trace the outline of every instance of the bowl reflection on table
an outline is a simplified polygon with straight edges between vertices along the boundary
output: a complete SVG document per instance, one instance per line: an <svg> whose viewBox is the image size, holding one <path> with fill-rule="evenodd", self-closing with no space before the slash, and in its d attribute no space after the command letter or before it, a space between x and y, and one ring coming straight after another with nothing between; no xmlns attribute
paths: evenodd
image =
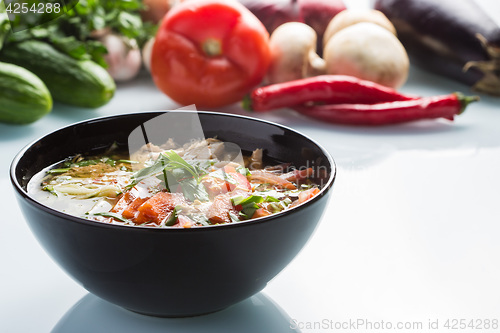
<svg viewBox="0 0 500 333"><path fill-rule="evenodd" d="M314 165L327 171L327 176L319 194L302 205L270 216L244 222L188 229L176 228L157 228L115 225L79 218L47 207L29 196L26 187L31 177L46 167L77 153L88 152L101 152L114 142L127 146L128 135L137 127L165 112L145 112L96 119L75 124L46 135L21 151L12 163L11 177L22 211L31 230L48 253L64 270L90 292L112 303L133 311L150 315L172 317L192 316L218 311L257 293L291 261L303 247L315 229L327 203L335 177L335 166L333 160L323 148L307 137L286 127L252 118L219 113L197 112L205 136L237 144L246 152L263 147L266 155L273 160L290 162L296 166Z"/></svg>
<svg viewBox="0 0 500 333"><path fill-rule="evenodd" d="M87 295L77 302L59 321L51 332L56 333L63 333L68 332L77 333L81 332L106 333L110 332L131 333L139 332L144 333L174 332L179 333L222 333L227 332L250 333L262 332L283 333L296 333L301 331L294 326L292 319L279 306L263 293L257 294L224 310L209 315L184 318L160 318L141 315L124 310L91 294Z"/></svg>

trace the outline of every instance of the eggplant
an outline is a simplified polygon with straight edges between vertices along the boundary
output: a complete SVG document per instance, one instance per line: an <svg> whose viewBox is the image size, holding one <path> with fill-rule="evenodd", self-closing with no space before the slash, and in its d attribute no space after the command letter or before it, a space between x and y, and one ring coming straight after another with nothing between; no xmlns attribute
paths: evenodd
<svg viewBox="0 0 500 333"><path fill-rule="evenodd" d="M486 12L473 0L376 0L374 7L384 13L394 25L398 33L398 37L407 50L412 63L423 68L466 84L470 86L475 90L500 97L500 28Z"/></svg>
<svg viewBox="0 0 500 333"><path fill-rule="evenodd" d="M289 22L298 21L298 4L297 0L238 0L242 4L252 12L264 25L270 34L280 25Z"/></svg>
<svg viewBox="0 0 500 333"><path fill-rule="evenodd" d="M238 0L247 8L262 22L270 34L279 26L287 22L301 22L309 25L314 29L318 37L317 51L321 55L323 35L331 19L342 10L347 8L342 0Z"/></svg>
<svg viewBox="0 0 500 333"><path fill-rule="evenodd" d="M333 17L341 11L345 10L346 6L342 0L298 0L299 8L299 21L304 23L312 27L316 31L318 44L317 47L317 52L322 55L323 41L323 36L329 23Z"/></svg>

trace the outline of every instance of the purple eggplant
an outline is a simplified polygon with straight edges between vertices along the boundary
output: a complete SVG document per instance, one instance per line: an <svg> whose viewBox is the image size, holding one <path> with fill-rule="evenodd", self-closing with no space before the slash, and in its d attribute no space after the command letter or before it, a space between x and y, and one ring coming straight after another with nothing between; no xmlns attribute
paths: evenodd
<svg viewBox="0 0 500 333"><path fill-rule="evenodd" d="M321 53L323 35L331 19L342 10L346 9L343 0L238 0L247 8L264 24L270 34L280 25L287 22L301 22L309 25L315 30L318 36L318 53Z"/></svg>
<svg viewBox="0 0 500 333"><path fill-rule="evenodd" d="M443 75L471 86L477 91L500 96L500 28L474 0L375 0L375 8L382 12L389 18L396 28L399 38L409 53L412 63L438 74Z"/></svg>
<svg viewBox="0 0 500 333"><path fill-rule="evenodd" d="M247 8L264 24L264 25L270 34L280 25L287 22L298 21L299 17L298 4L297 0L238 0Z"/></svg>

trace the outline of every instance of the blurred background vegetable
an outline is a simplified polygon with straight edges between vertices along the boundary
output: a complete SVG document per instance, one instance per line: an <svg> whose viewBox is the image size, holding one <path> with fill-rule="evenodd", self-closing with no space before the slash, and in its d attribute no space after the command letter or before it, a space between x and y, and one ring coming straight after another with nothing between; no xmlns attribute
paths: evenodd
<svg viewBox="0 0 500 333"><path fill-rule="evenodd" d="M262 23L247 9L236 1L222 0L192 0L181 3L170 10L163 20L156 36L152 52L151 71L154 81L158 88L175 101L184 105L195 104L200 107L219 107L240 101L250 89L260 84L267 71L270 62L269 35Z"/></svg>
<svg viewBox="0 0 500 333"><path fill-rule="evenodd" d="M3 61L17 65L30 71L33 75L21 75L24 80L34 79L31 85L23 81L23 86L16 90L20 97L25 96L26 101L33 100L33 87L40 87L40 94L45 94L37 79L41 79L50 92L50 108L52 104L52 97L55 101L82 107L94 108L104 105L113 97L115 90L115 81L125 81L134 78L139 72L142 65L140 48L156 33L156 24L142 21L141 14L146 10L141 0L80 0L67 2L66 12L39 13L32 11L12 16L10 23L6 13L0 13L0 57ZM36 120L20 103L10 103L8 112L17 115L27 123ZM34 0L25 0L28 7L39 2ZM9 78L6 73L0 73L5 84Z"/></svg>
<svg viewBox="0 0 500 333"><path fill-rule="evenodd" d="M408 51L413 63L426 69L472 86L475 90L493 95L500 96L500 26L473 0L375 0L375 8L385 13L395 26L401 41Z"/></svg>
<svg viewBox="0 0 500 333"><path fill-rule="evenodd" d="M151 70L151 62L152 50L154 45L155 39L153 36L152 38L147 41L143 46L141 52L143 64L145 68L149 71Z"/></svg>
<svg viewBox="0 0 500 333"><path fill-rule="evenodd" d="M480 99L476 96L465 96L460 93L454 93L448 95L425 97L410 100L389 102L373 104L333 104L321 105L299 106L294 107L295 110L309 117L323 121L333 123L356 125L366 125L375 126L395 124L425 119L431 119L444 118L453 121L455 116L463 113L466 107L471 103Z"/></svg>
<svg viewBox="0 0 500 333"><path fill-rule="evenodd" d="M46 86L36 75L21 67L11 64L0 62L0 122L19 124L29 124L39 119L51 111L52 107L52 98Z"/></svg>
<svg viewBox="0 0 500 333"><path fill-rule="evenodd" d="M127 81L135 77L139 72L142 65L141 52L135 39L131 39L114 33L108 33L99 39L99 40L109 52L103 57L107 64L107 70L116 82Z"/></svg>
<svg viewBox="0 0 500 333"><path fill-rule="evenodd" d="M322 54L322 43L323 35L329 22L333 17L346 8L345 3L341 0L238 0L260 19L270 34L279 26L287 22L301 22L310 26L316 32L318 41L317 48L318 53Z"/></svg>
<svg viewBox="0 0 500 333"><path fill-rule="evenodd" d="M409 60L405 49L393 33L379 25L369 22L361 22L347 27L337 32L327 41L324 51L324 56L327 74L336 74L351 75L361 79L368 80L396 89L400 88L407 81L409 70Z"/></svg>
<svg viewBox="0 0 500 333"><path fill-rule="evenodd" d="M144 7L140 10L143 21L147 22L158 23L173 6L182 2L184 0L142 0L143 6Z"/></svg>
<svg viewBox="0 0 500 333"><path fill-rule="evenodd" d="M377 24L393 33L393 34L397 36L395 28L386 16L381 12L377 10L361 9L350 9L348 10L344 10L339 13L329 22L323 37L323 46L327 45L326 44L332 36L341 30L349 26L353 25L357 23L366 22Z"/></svg>
<svg viewBox="0 0 500 333"><path fill-rule="evenodd" d="M314 104L373 104L385 102L411 100L419 97L400 93L390 88L375 83L371 81L362 80L352 76L342 75L320 75L318 76L301 79L259 87L253 90L250 95L246 97L243 103L245 108L252 111L261 112L286 107L293 107L297 105Z"/></svg>
<svg viewBox="0 0 500 333"><path fill-rule="evenodd" d="M143 6L141 0L116 0L112 1L102 0L79 0L78 4L65 14L42 25L38 25L43 21L46 21L52 17L57 17L56 13L45 13L41 15L37 15L30 12L25 14L16 16L16 20L12 24L19 32L9 34L5 43L13 43L30 39L42 40L51 44L60 51L76 59L90 59L104 67L108 66L103 58L107 51L98 38L106 33L113 32L130 39L135 39L140 47L155 33L155 25L148 23L143 23L139 14ZM36 3L36 0L26 0L27 4Z"/></svg>
<svg viewBox="0 0 500 333"><path fill-rule="evenodd" d="M319 75L325 73L325 61L316 53L317 39L316 32L309 26L303 23L295 22L289 22L283 24L274 30L270 37L271 63L266 77L267 83L279 83Z"/></svg>
<svg viewBox="0 0 500 333"><path fill-rule="evenodd" d="M64 103L82 107L93 108L101 106L107 103L113 96L116 88L115 83L105 69L93 61L86 59L75 59L55 49L51 44L38 40L25 40L25 41L9 44L5 46L0 54L0 61L12 63L27 69L35 74L45 83L51 94L54 100Z"/></svg>
<svg viewBox="0 0 500 333"><path fill-rule="evenodd" d="M3 10L2 6L0 4L0 50L1 50L5 39L10 29L10 23L7 15Z"/></svg>
<svg viewBox="0 0 500 333"><path fill-rule="evenodd" d="M368 80L396 89L402 86L407 79L409 71L409 60L406 51L395 35L395 29L391 22L381 12L373 10L357 11L346 9L333 17L329 23L323 40L325 44L322 58L317 53L317 34L308 24L296 22L286 22L275 29L270 38L271 62L267 77L267 83L278 83L325 74L350 75L361 79Z"/></svg>

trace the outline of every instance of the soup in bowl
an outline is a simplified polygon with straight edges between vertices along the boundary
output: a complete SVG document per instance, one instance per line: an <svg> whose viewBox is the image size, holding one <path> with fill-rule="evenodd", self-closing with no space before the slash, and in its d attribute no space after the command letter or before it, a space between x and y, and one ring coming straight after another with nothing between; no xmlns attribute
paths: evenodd
<svg viewBox="0 0 500 333"><path fill-rule="evenodd" d="M309 138L284 126L248 117L208 112L171 111L138 113L100 118L71 125L44 136L23 149L14 160L11 167L11 177L21 209L32 232L53 259L72 277L90 292L110 302L130 310L149 315L173 317L191 316L218 311L257 293L289 263L303 247L314 231L325 209L336 174L334 162L326 150ZM197 137L182 128L185 138L172 137L173 131L148 132L152 120L156 125L163 115L172 116L197 116ZM138 129L144 141L131 140ZM151 137L161 140L154 143Z"/></svg>

